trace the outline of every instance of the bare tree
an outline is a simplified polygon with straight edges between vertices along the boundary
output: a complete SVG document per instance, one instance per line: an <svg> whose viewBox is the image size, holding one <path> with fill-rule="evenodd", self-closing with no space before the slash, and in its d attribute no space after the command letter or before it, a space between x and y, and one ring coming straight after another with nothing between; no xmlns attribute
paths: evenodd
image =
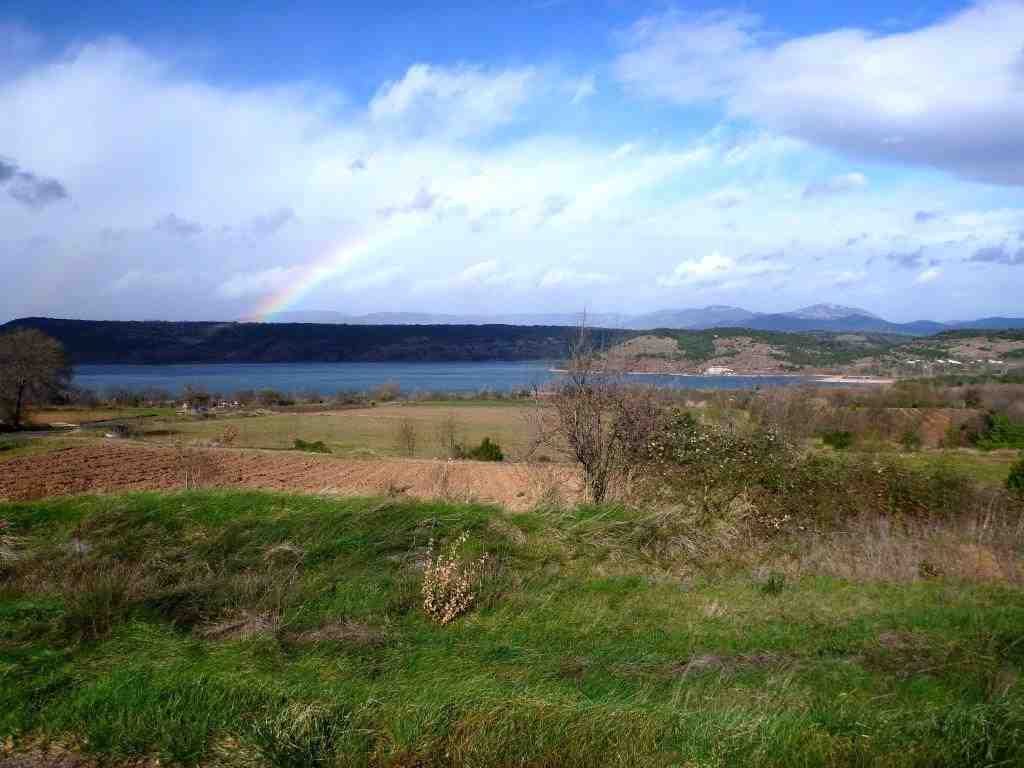
<svg viewBox="0 0 1024 768"><path fill-rule="evenodd" d="M663 408L656 391L649 387L630 387L623 380L621 362L614 361L614 356L596 348L585 325L581 325L579 334L572 346L564 375L541 402L537 443L568 450L582 467L589 499L598 503L604 500L613 481L627 478L633 471L642 469L648 445L660 422Z"/></svg>
<svg viewBox="0 0 1024 768"><path fill-rule="evenodd" d="M410 418L403 418L398 424L396 430L396 446L400 452L410 457L415 455L418 439L418 435L415 424Z"/></svg>
<svg viewBox="0 0 1024 768"><path fill-rule="evenodd" d="M35 329L18 329L0 336L0 415L11 427L20 428L26 407L56 395L70 384L71 370L62 345L56 340Z"/></svg>
<svg viewBox="0 0 1024 768"><path fill-rule="evenodd" d="M435 438L442 455L452 458L457 458L461 453L458 438L459 426L453 414L447 414L436 427Z"/></svg>

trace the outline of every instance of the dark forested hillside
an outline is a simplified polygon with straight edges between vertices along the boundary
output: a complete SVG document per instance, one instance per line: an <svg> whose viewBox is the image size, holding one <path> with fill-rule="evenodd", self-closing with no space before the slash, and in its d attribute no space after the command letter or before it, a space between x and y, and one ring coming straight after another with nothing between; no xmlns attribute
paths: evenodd
<svg viewBox="0 0 1024 768"><path fill-rule="evenodd" d="M33 327L63 342L74 363L169 363L230 362L461 361L563 359L576 330L570 327L490 325L363 325L129 321L92 321L26 317L0 326L0 333L18 327ZM612 344L636 332L601 331L605 343Z"/></svg>

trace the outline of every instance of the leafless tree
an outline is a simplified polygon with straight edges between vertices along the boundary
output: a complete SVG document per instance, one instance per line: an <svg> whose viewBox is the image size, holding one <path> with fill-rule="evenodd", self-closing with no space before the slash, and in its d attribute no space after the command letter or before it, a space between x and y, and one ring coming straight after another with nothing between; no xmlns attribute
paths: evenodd
<svg viewBox="0 0 1024 768"><path fill-rule="evenodd" d="M436 430L435 438L441 453L449 458L455 458L459 456L460 450L458 439L458 432L459 430L457 421L453 415L449 414L437 425Z"/></svg>
<svg viewBox="0 0 1024 768"><path fill-rule="evenodd" d="M557 449L567 449L583 469L588 497L596 503L603 502L613 481L628 479L631 474L644 468L647 448L662 418L663 406L655 388L628 386L623 379L624 365L611 354L596 348L585 325L581 325L579 334L571 348L565 372L546 396L541 398L535 442Z"/></svg>
<svg viewBox="0 0 1024 768"><path fill-rule="evenodd" d="M411 419L405 418L398 423L396 431L396 445L399 451L405 455L411 457L415 455L418 439L418 435L415 424Z"/></svg>
<svg viewBox="0 0 1024 768"><path fill-rule="evenodd" d="M0 415L11 427L20 428L26 407L56 395L69 386L71 371L63 347L58 341L34 329L18 329L0 336Z"/></svg>

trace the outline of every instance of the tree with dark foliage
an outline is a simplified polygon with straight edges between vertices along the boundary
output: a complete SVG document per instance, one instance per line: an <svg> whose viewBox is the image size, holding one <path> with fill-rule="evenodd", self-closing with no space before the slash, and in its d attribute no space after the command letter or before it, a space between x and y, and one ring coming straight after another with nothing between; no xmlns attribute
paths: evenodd
<svg viewBox="0 0 1024 768"><path fill-rule="evenodd" d="M56 396L70 384L71 370L61 343L35 329L18 329L0 336L0 417L7 426L16 429L21 427L26 407Z"/></svg>

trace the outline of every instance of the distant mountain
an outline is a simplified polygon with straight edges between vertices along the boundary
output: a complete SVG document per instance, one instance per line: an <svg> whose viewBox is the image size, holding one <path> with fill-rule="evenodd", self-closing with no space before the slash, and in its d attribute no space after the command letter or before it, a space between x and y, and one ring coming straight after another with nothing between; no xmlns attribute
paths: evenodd
<svg viewBox="0 0 1024 768"><path fill-rule="evenodd" d="M879 316L861 308L825 303L820 303L792 311L780 314L801 319L816 320L836 320L854 316L862 316L878 320L882 320Z"/></svg>
<svg viewBox="0 0 1024 768"><path fill-rule="evenodd" d="M873 316L857 314L825 319L802 318L789 314L768 314L756 316L743 326L756 330L795 332L825 331L830 332L864 332L887 333L903 335L930 335L951 329L941 323L926 321L919 321L908 323L892 323Z"/></svg>
<svg viewBox="0 0 1024 768"><path fill-rule="evenodd" d="M947 323L925 320L902 323L891 322L865 309L835 304L821 303L786 312L760 313L729 305L712 305L700 308L668 309L634 315L607 313L542 313L472 314L446 314L403 312L384 312L362 315L351 315L327 311L286 312L273 315L268 322L362 325L475 325L498 324L521 326L577 326L584 318L588 326L634 330L669 329L700 330L712 328L744 327L756 330L791 332L869 332L905 335L931 335L945 331L979 329L1001 330L1024 329L1024 318L991 317L970 321Z"/></svg>
<svg viewBox="0 0 1024 768"><path fill-rule="evenodd" d="M625 319L622 327L641 330L656 328L695 329L704 329L714 327L734 327L744 325L749 319L756 317L756 313L737 307L725 305L712 305L707 307L676 310L662 310Z"/></svg>
<svg viewBox="0 0 1024 768"><path fill-rule="evenodd" d="M998 317L988 317L972 321L961 322L950 324L950 328L967 330L972 329L982 329L1005 330L1024 329L1024 318Z"/></svg>
<svg viewBox="0 0 1024 768"><path fill-rule="evenodd" d="M452 314L405 312L381 312L358 315L352 315L331 311L312 310L308 311L293 311L276 313L266 318L265 322L280 323L308 323L362 325L473 325L500 324L526 326L576 326L585 320L588 326L613 328L624 327L623 322L630 316L608 313L518 313L496 314Z"/></svg>

